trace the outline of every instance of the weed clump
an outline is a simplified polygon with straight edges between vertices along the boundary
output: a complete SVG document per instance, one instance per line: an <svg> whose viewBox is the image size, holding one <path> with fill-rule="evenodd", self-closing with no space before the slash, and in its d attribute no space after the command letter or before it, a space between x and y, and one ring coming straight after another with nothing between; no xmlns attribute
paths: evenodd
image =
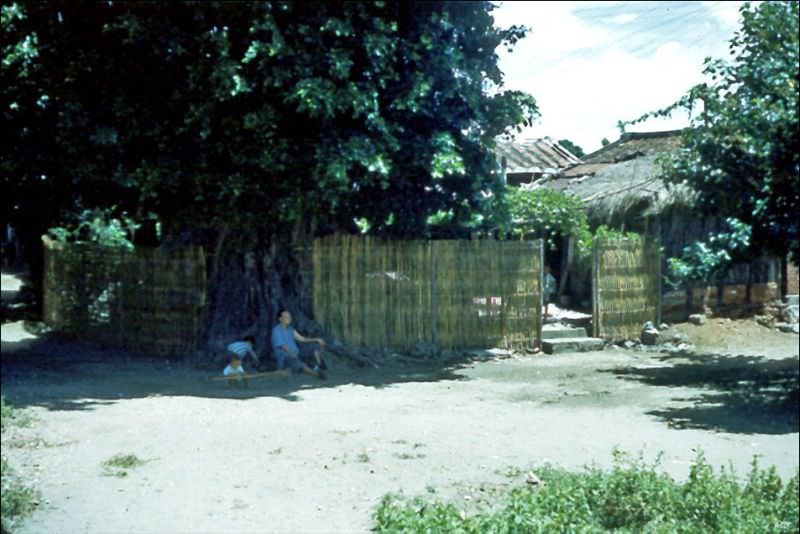
<svg viewBox="0 0 800 534"><path fill-rule="evenodd" d="M103 468L103 475L108 476L124 477L128 476L128 470L145 464L146 461L139 459L135 454L117 454L101 464Z"/></svg>

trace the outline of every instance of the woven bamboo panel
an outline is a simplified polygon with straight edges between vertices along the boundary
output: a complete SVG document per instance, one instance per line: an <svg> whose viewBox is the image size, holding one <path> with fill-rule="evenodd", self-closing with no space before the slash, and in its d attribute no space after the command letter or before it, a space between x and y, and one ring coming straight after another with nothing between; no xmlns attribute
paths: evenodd
<svg viewBox="0 0 800 534"><path fill-rule="evenodd" d="M44 306L45 321L55 329L72 335L82 340L103 345L166 355L190 351L195 348L201 308L205 302L206 283L204 252L198 247L175 250L143 249L127 252L86 244L67 244L51 240L45 236Z"/></svg>
<svg viewBox="0 0 800 534"><path fill-rule="evenodd" d="M655 246L641 238L605 239L596 239L594 245L593 299L594 303L593 323L595 336L616 340L638 338L641 332L642 326L646 321L657 322L659 318L660 298L660 260L658 250Z"/></svg>
<svg viewBox="0 0 800 534"><path fill-rule="evenodd" d="M315 319L326 329L352 344L377 347L410 348L418 341L431 342L444 349L499 346L520 347L538 343L541 326L541 242L383 240L371 237L334 235L315 240L313 252L313 307Z"/></svg>
<svg viewBox="0 0 800 534"><path fill-rule="evenodd" d="M774 282L767 282L769 283L753 284L750 287L750 302L754 304L764 304L772 302L778 299L779 292L778 289L778 284Z"/></svg>
<svg viewBox="0 0 800 534"><path fill-rule="evenodd" d="M718 286L708 286L706 287L691 287L691 297L690 308L694 311L701 311L701 312L707 308L712 309L718 306Z"/></svg>
<svg viewBox="0 0 800 534"><path fill-rule="evenodd" d="M726 285L722 287L722 291L721 304L724 306L729 306L744 305L747 300L747 284L737 284L733 285Z"/></svg>

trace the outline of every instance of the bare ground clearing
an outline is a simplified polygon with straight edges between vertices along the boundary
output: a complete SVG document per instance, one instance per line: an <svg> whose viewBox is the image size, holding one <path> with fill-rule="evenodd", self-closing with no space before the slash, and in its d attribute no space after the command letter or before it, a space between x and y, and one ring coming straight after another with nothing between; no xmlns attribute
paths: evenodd
<svg viewBox="0 0 800 534"><path fill-rule="evenodd" d="M786 478L798 469L798 335L773 332L750 321L710 320L704 327L677 326L698 343L695 353L678 355L614 349L599 352L467 361L446 368L390 366L375 370L354 370L342 364L335 366L327 383L304 377L258 379L246 390L231 390L194 367L147 358L131 358L74 344L21 336L21 323L3 325L2 390L8 402L33 414L34 425L3 432L3 455L42 492L38 510L19 527L18 533L361 532L370 529L372 509L385 492L423 493L434 488L440 496L476 499L494 485L523 483L519 469L549 463L576 468L591 462L608 467L614 446L653 459L664 450L663 468L678 478L686 477L696 447L702 448L714 466L731 464L743 475L755 453ZM118 453L132 453L147 462L119 478L104 473L101 464Z"/></svg>

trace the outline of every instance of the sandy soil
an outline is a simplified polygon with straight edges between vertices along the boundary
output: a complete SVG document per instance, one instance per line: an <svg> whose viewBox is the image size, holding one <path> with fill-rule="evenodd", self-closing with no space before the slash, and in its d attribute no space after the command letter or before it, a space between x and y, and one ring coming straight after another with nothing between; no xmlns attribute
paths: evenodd
<svg viewBox="0 0 800 534"><path fill-rule="evenodd" d="M424 493L434 488L441 498L478 499L484 486L524 483L517 469L551 463L575 468L592 463L608 467L614 446L652 460L663 450L663 468L677 478L685 477L698 446L714 466L732 464L738 473L745 474L754 453L786 478L798 470L798 335L773 332L750 321L711 321L702 327L677 326L699 343L695 353L678 355L620 349L553 356L537 355L463 362L446 368L391 365L368 371L335 364L326 383L309 377L265 378L253 381L249 389L228 389L197 367L146 358L132 358L44 338L17 339L22 330L20 323L3 325L2 389L7 401L30 412L36 418L30 428L16 428L2 434L3 455L42 492L37 511L18 528L18 533L363 532L370 529L373 508L385 492ZM122 477L105 475L101 463L117 453L133 453L147 462Z"/></svg>

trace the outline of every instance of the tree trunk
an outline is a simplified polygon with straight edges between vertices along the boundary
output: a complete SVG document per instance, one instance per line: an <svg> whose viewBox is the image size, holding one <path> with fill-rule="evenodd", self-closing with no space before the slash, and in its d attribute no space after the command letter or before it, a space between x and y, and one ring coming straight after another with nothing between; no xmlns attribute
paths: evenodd
<svg viewBox="0 0 800 534"><path fill-rule="evenodd" d="M251 234L223 228L218 231L208 256L207 305L200 338L200 347L212 350L221 350L232 341L251 334L256 339L256 350L262 354L269 351L271 329L275 325L277 312L282 309L288 309L294 317L293 325L302 335L317 336L321 334L320 328L311 318L311 263L312 232L299 223L289 235L271 236L263 235L253 238Z"/></svg>

